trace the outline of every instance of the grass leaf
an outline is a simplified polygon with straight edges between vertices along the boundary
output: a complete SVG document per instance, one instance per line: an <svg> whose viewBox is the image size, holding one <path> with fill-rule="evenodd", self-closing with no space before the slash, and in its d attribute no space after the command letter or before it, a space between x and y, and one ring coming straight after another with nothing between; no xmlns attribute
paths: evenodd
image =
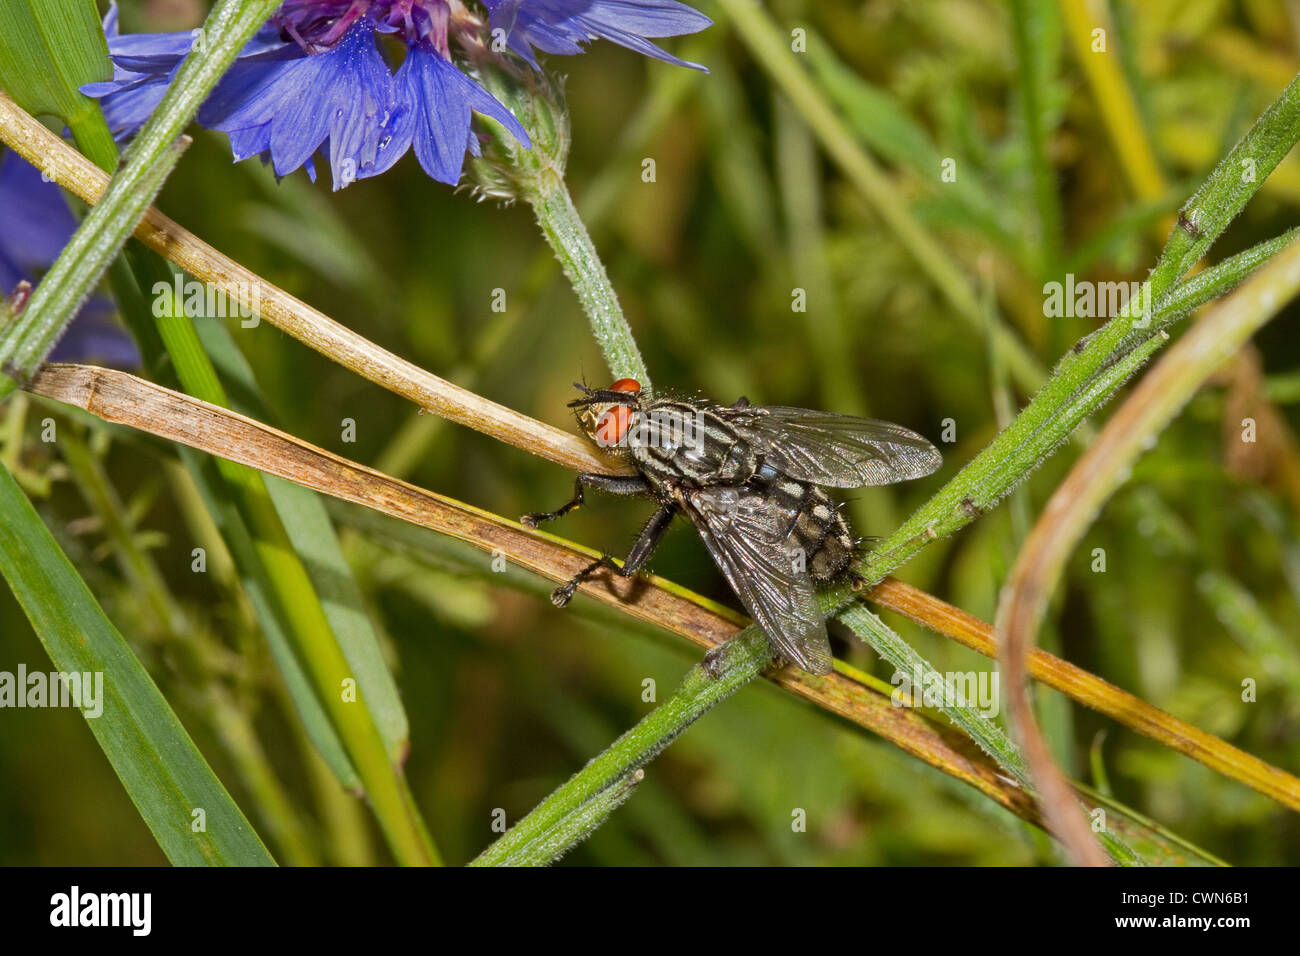
<svg viewBox="0 0 1300 956"><path fill-rule="evenodd" d="M218 780L127 643L107 617L9 473L0 466L0 567L58 671L103 674L103 713L88 720L90 728L168 859L176 865L274 865L273 860L251 825ZM203 829L195 831L201 809Z"/></svg>

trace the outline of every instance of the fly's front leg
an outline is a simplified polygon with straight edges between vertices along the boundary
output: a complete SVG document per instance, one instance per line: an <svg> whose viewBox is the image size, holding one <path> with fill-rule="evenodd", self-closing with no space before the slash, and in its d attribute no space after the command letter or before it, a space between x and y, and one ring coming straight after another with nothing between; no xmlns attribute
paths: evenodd
<svg viewBox="0 0 1300 956"><path fill-rule="evenodd" d="M647 481L641 476L613 476L594 473L580 473L575 480L574 497L555 511L549 512L524 514L520 519L521 523L530 528L535 528L542 522L557 519L584 504L584 486L589 486L608 493L627 496L651 494L651 489Z"/></svg>
<svg viewBox="0 0 1300 956"><path fill-rule="evenodd" d="M602 568L606 568L625 578L634 576L658 546L667 530L677 510L676 505L664 503L648 522L621 566L605 555L585 568L565 584L554 590L551 596L552 603L563 608L570 600L580 584Z"/></svg>

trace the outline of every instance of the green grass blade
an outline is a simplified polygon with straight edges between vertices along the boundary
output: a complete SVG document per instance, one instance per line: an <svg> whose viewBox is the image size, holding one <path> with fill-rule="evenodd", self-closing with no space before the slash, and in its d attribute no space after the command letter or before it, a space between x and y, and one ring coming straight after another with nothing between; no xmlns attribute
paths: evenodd
<svg viewBox="0 0 1300 956"><path fill-rule="evenodd" d="M977 229L1006 248L1015 248L1016 240L1005 224L998 202L983 186L973 164L951 150L940 149L925 128L915 120L890 92L871 83L851 70L834 55L833 48L814 32L810 32L807 57L818 84L842 114L846 125L865 146L890 163L907 170L928 186L939 183L942 187L929 190L934 201L953 206L944 217ZM949 182L940 179L947 158L956 162L957 177Z"/></svg>
<svg viewBox="0 0 1300 956"><path fill-rule="evenodd" d="M0 83L29 113L56 115L72 126L85 114L98 112L98 105L77 92L77 87L85 82L108 79L111 74L107 46L94 0L6 0L0 8Z"/></svg>
<svg viewBox="0 0 1300 956"><path fill-rule="evenodd" d="M297 485L268 476L266 485L295 550L301 555L311 555L304 564L342 651L361 690L361 697L379 729L391 760L398 765L405 758L409 743L409 724L393 676L387 665L356 582L341 550L337 536L318 495Z"/></svg>
<svg viewBox="0 0 1300 956"><path fill-rule="evenodd" d="M178 454L193 478L203 500L232 556L241 585L251 604L274 661L308 737L341 785L352 792L362 791L362 783L312 684L303 664L294 652L289 634L278 610L275 587L258 561L252 536L229 489L222 479L213 460L190 449L180 447Z"/></svg>
<svg viewBox="0 0 1300 956"><path fill-rule="evenodd" d="M90 728L168 859L176 865L275 865L255 831L218 780L120 633L116 630L9 473L0 466L0 568L59 672L103 673L103 714L88 720ZM203 829L197 833L195 810L203 810Z"/></svg>
<svg viewBox="0 0 1300 956"><path fill-rule="evenodd" d="M1062 44L1062 28L1059 15L1053 5L1016 0L1013 17L1017 56L1017 71L1021 128L1032 184L1035 235L1027 237L1027 248L1040 276L1054 275L1062 254L1063 238L1062 214L1055 170L1049 157L1051 136L1062 115L1062 101L1056 79Z"/></svg>

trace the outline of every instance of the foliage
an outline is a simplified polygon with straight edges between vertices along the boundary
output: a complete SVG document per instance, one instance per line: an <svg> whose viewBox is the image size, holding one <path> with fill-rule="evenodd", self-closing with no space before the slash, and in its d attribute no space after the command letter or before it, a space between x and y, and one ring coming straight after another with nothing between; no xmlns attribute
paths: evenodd
<svg viewBox="0 0 1300 956"><path fill-rule="evenodd" d="M570 431L571 380L602 381L619 304L658 388L866 414L903 423L942 444L944 471L923 482L855 492L849 508L859 532L888 540L867 566L899 577L986 622L1034 518L1092 437L1089 425L1064 444L1069 408L1083 418L1163 343L1116 327L1093 338L1104 389L1083 375L1038 412L1035 443L987 456L995 482L935 497L1009 422L1098 318L1044 315L1045 282L1145 282L1183 204L1293 80L1297 32L1283 6L1113 2L1104 54L1087 49L1075 4L954 0L939 4L722 0L701 6L717 25L671 46L709 76L642 61L604 43L563 64L569 129L568 196L549 182L536 212L552 241L598 250L605 268L574 292L524 203L478 203L428 180L413 161L335 194L297 174L279 182L255 161L232 164L225 136L199 131L153 203L234 260L393 353L494 401ZM380 520L353 505L322 502L258 474L21 391L0 405L0 457L98 603L68 600L72 613L128 643L179 720L277 861L358 863L440 857L450 862L544 862L584 835L563 861L590 864L1012 864L1060 859L1039 830L981 792L756 676L763 657L752 633L731 646L722 682L666 631L582 596L564 613L549 606L543 577L450 537ZM1060 579L1038 645L1276 767L1299 768L1300 469L1294 437L1300 364L1290 309L1263 329L1176 417L1088 529ZM568 497L572 473L421 410L273 329L234 318L163 327L144 375L393 476L504 517L553 506ZM1273 800L1054 692L1039 691L1039 716L1059 765L1127 821L1109 850L1174 861L1297 864L1297 816ZM0 859L12 863L155 863L165 859L92 736L69 711L0 711ZM1201 193L1222 232L1201 271L1187 279L1148 331L1182 335L1192 308L1224 292L1290 243L1300 192L1290 126L1277 121L1241 144L1222 169L1253 160L1258 178L1238 193ZM897 664L925 661L939 672L989 671L990 661L892 611L854 609L836 641L842 679L888 695ZM293 669L316 653L298 637L319 621L372 672L362 726L327 708L328 675ZM729 606L736 603L691 531L679 528L654 558L654 573ZM594 497L558 531L620 554L647 516L644 506ZM0 670L46 665L44 627L29 625L19 582L0 590ZM1001 727L969 713L923 709L945 735L971 731L1012 780L1025 774ZM162 260L134 244L108 275L113 292L142 275L171 276ZM344 790L396 767L388 808L377 817ZM1179 229L1163 294L1209 244ZM125 4L124 32L161 28L146 4ZM536 826L495 845L494 820L516 823L537 806ZM76 145L102 166L103 139L83 117ZM58 112L54 87L24 105ZM582 303L608 311L593 337ZM808 311L791 311L792 289L805 290ZM206 572L192 572L193 548L205 548ZM939 540L917 539L939 517Z"/></svg>

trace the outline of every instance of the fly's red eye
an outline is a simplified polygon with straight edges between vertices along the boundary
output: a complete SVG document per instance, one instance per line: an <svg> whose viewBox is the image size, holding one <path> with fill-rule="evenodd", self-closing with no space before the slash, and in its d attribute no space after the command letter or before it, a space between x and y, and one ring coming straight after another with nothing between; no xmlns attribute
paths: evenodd
<svg viewBox="0 0 1300 956"><path fill-rule="evenodd" d="M609 391L626 392L635 394L641 392L641 386L636 380L629 378L623 378L613 383L609 388Z"/></svg>
<svg viewBox="0 0 1300 956"><path fill-rule="evenodd" d="M613 447L619 445L629 429L632 410L626 406L616 405L604 412L597 421L595 432L595 437L598 444L603 447Z"/></svg>

